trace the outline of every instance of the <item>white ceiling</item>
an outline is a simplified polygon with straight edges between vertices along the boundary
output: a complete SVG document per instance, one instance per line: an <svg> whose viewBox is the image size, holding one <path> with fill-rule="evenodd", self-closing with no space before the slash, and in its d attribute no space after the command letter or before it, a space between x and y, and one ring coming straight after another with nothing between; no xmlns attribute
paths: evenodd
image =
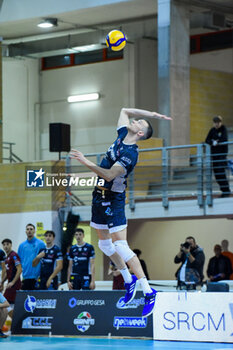
<svg viewBox="0 0 233 350"><path fill-rule="evenodd" d="M141 18L149 16L155 16L157 12L157 0L135 0L119 3L121 4L114 4L83 9L80 9L69 12L57 13L54 7L54 14L49 13L47 17L58 18L58 25L56 28L47 30L37 27L37 25L45 16L41 17L41 16L27 19L0 23L0 33L4 40L28 36L61 31L66 30L70 30L85 27L96 27L101 28L103 24L116 23L130 21L136 18Z"/></svg>
<svg viewBox="0 0 233 350"><path fill-rule="evenodd" d="M55 6L46 16L46 7L43 8L43 17L39 13L30 17L27 14L27 7L25 7L25 18L21 17L17 18L16 13L8 14L8 19L4 11L6 4L16 1L33 4L34 0L0 0L0 8L2 2L2 11L0 11L0 35L3 39L3 44L16 48L12 55L29 55L36 53L43 55L44 52L64 49L81 44L95 42L101 43L110 29L121 28L127 31L128 39L133 41L135 37L146 36L156 37L157 0L120 0L120 3L115 0L104 2L109 4L102 7L103 1L92 0L92 7L82 8L66 12L60 12ZM202 12L207 10L211 10L225 14L229 24L233 26L233 0L177 0L190 5L191 12ZM42 29L36 26L42 19L47 17L58 18L58 26L51 29ZM93 7L93 3L101 3L101 6L97 6Z"/></svg>

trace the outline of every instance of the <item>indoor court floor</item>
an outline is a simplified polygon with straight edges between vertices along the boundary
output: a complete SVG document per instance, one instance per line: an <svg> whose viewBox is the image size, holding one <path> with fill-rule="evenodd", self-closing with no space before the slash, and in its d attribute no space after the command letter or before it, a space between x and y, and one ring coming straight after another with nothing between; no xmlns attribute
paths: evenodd
<svg viewBox="0 0 233 350"><path fill-rule="evenodd" d="M95 350L101 349L122 350L128 350L130 346L134 350L165 350L163 349L170 350L212 350L233 349L233 344L219 343L184 342L157 341L141 339L112 339L92 338L58 337L45 337L15 336L11 336L5 339L0 339L0 349L3 350L53 350L66 350L70 349Z"/></svg>

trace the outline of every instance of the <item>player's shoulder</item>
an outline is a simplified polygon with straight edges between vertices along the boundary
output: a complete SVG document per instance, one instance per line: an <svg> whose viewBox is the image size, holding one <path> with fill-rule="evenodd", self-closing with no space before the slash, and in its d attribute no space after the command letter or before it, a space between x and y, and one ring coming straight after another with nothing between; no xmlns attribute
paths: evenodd
<svg viewBox="0 0 233 350"><path fill-rule="evenodd" d="M28 240L24 240L26 241L21 242L19 246L19 248L21 248L31 243L28 242Z"/></svg>
<svg viewBox="0 0 233 350"><path fill-rule="evenodd" d="M0 249L0 261L4 260L6 256L5 255L4 251Z"/></svg>
<svg viewBox="0 0 233 350"><path fill-rule="evenodd" d="M12 257L19 257L19 256L13 249L10 254Z"/></svg>
<svg viewBox="0 0 233 350"><path fill-rule="evenodd" d="M88 243L86 244L88 244L88 248L91 250L94 250L94 246Z"/></svg>
<svg viewBox="0 0 233 350"><path fill-rule="evenodd" d="M133 165L133 166L137 163L138 157L138 148L136 147L128 148L130 147L124 147L124 148L121 152L120 158L119 159L124 166L129 166Z"/></svg>
<svg viewBox="0 0 233 350"><path fill-rule="evenodd" d="M4 251L1 249L0 250L0 256L3 255L5 255Z"/></svg>
<svg viewBox="0 0 233 350"><path fill-rule="evenodd" d="M60 252L61 250L59 246L58 245L54 245L54 249L56 252Z"/></svg>
<svg viewBox="0 0 233 350"><path fill-rule="evenodd" d="M117 128L118 137L124 138L127 134L128 133L128 129L126 125L122 125Z"/></svg>

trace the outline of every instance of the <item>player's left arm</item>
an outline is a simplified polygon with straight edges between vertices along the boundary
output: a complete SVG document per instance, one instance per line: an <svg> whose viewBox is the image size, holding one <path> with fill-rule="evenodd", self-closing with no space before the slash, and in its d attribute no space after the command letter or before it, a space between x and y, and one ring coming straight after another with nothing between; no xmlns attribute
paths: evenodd
<svg viewBox="0 0 233 350"><path fill-rule="evenodd" d="M60 259L56 261L56 267L53 272L48 279L46 283L46 287L49 288L50 284L51 286L52 281L62 269L63 267L63 259Z"/></svg>
<svg viewBox="0 0 233 350"><path fill-rule="evenodd" d="M109 182L113 180L116 177L125 174L125 170L119 163L115 163L110 169L100 168L102 167L98 166L86 158L80 151L73 149L72 149L70 153L70 158L78 160L80 163L84 165L91 170L96 174L102 178Z"/></svg>
<svg viewBox="0 0 233 350"><path fill-rule="evenodd" d="M132 118L139 118L137 117L144 118L151 118L158 119L171 120L172 118L165 116L167 115L160 114L156 112L133 108L122 108L120 114L118 121L117 127L126 126L130 125L129 124L129 119Z"/></svg>
<svg viewBox="0 0 233 350"><path fill-rule="evenodd" d="M91 276L90 289L94 290L95 288L95 258L91 258L90 260L91 268Z"/></svg>
<svg viewBox="0 0 233 350"><path fill-rule="evenodd" d="M14 285L20 277L21 273L22 273L22 269L21 264L17 264L16 267L16 272L15 276L12 281L7 284L6 289L13 287Z"/></svg>

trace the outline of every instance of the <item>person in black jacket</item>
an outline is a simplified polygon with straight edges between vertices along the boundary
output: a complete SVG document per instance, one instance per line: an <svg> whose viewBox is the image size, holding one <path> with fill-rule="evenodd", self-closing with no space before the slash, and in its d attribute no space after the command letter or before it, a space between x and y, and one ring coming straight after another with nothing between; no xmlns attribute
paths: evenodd
<svg viewBox="0 0 233 350"><path fill-rule="evenodd" d="M182 263L175 275L178 281L178 286L181 289L188 289L186 290L196 289L196 285L201 284L203 279L203 268L205 260L205 256L202 248L197 245L194 237L190 236L186 238L185 243L181 244L180 249L178 253L174 259L174 263L179 264L177 263Z"/></svg>
<svg viewBox="0 0 233 350"><path fill-rule="evenodd" d="M222 280L226 280L230 279L230 275L232 271L232 269L230 259L222 254L222 247L218 244L214 246L214 250L215 256L210 259L208 264L207 273L208 276L211 282L216 282Z"/></svg>
<svg viewBox="0 0 233 350"><path fill-rule="evenodd" d="M217 116L213 118L213 126L210 130L206 138L205 142L211 146L212 162L213 169L217 183L219 184L220 189L222 193L221 197L226 197L230 195L230 190L228 181L226 176L225 169L227 165L227 161L228 145L226 144L220 144L228 141L227 129L222 123L222 116Z"/></svg>

